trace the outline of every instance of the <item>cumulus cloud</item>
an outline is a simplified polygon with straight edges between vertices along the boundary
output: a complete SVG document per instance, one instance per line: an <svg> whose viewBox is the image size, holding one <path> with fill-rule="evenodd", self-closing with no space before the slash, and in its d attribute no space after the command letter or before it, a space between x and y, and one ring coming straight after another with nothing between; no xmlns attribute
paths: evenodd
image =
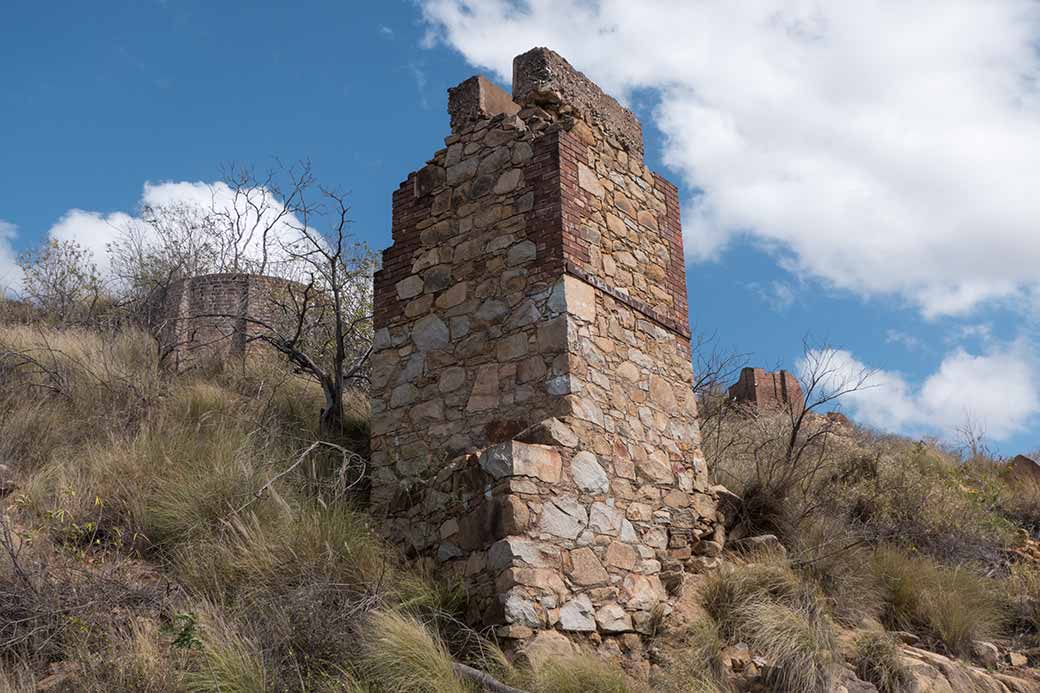
<svg viewBox="0 0 1040 693"><path fill-rule="evenodd" d="M1040 413L1040 363L1036 354L1023 340L979 354L972 354L960 348L947 354L936 371L916 386L896 371L873 370L868 387L847 395L840 400L858 422L884 430L910 434L936 434L949 437L970 419L980 425L988 437L998 441L1006 439L1030 425ZM852 380L869 368L846 350L835 350L825 357L831 373L828 384ZM820 353L809 354L808 363L821 360ZM808 361L803 359L798 366L804 377Z"/></svg>
<svg viewBox="0 0 1040 693"><path fill-rule="evenodd" d="M555 48L611 92L623 97L648 88L659 98L653 116L667 139L664 159L698 195L688 196L684 219L688 257L694 260L714 259L736 238L748 238L774 251L788 268L857 294L895 296L914 304L927 316L965 314L992 300L1024 302L1040 288L1037 224L1040 213L1040 71L1040 4L1027 0L934 3L930 0L691 2L682 0L420 0L432 36L456 48L470 61L508 80L513 56L538 44Z"/></svg>
<svg viewBox="0 0 1040 693"><path fill-rule="evenodd" d="M13 247L13 242L18 228L13 224L0 219L0 295L10 292L17 292L21 285L21 271L16 262L17 255Z"/></svg>
<svg viewBox="0 0 1040 693"><path fill-rule="evenodd" d="M91 252L95 263L102 277L111 278L111 272L108 248L111 243L121 238L132 228L147 238L155 238L152 229L139 216L122 212L104 213L74 209L66 213L48 230L48 237L55 240L74 241ZM197 209L204 213L214 210L234 210L243 215L244 226L251 226L257 222L255 211L224 182L167 182L156 183L145 182L138 208L184 207ZM268 196L270 207L265 212L260 225L273 224L273 241L270 245L271 259L276 262L287 259L280 249L299 239L299 219L292 215L287 215L275 223L275 210L280 208L281 202L268 191L258 188L255 192ZM261 257L261 238L255 234L245 248L245 255L252 258Z"/></svg>

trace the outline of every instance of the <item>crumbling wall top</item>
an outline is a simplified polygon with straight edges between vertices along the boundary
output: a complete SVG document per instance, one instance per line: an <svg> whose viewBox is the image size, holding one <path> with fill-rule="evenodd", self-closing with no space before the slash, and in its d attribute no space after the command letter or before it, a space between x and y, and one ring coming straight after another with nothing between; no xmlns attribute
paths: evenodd
<svg viewBox="0 0 1040 693"><path fill-rule="evenodd" d="M482 76L476 75L448 90L448 108L452 132L459 132L471 123L501 114L512 115L520 111L520 106L512 101L508 93Z"/></svg>
<svg viewBox="0 0 1040 693"><path fill-rule="evenodd" d="M601 127L608 136L615 138L626 151L637 154L641 159L643 154L643 142L641 126L635 115L604 92L593 82L561 56L547 48L539 47L517 56L513 63L513 101L522 106L538 106L549 112L560 112L563 107L569 107L580 117L590 123Z"/></svg>

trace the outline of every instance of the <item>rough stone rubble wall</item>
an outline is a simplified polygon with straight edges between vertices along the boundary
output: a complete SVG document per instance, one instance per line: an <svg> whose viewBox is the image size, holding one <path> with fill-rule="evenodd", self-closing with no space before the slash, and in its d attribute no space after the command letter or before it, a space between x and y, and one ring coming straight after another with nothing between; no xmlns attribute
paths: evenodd
<svg viewBox="0 0 1040 693"><path fill-rule="evenodd" d="M710 560L720 539L699 441L693 394L677 189L646 169L632 131L633 117L553 53L539 49L516 59L516 81L526 84L525 70L564 76L558 102L545 99L553 83L541 80L536 103L521 101L519 111L453 115L457 128L423 169L410 175L394 194L393 239L375 280L376 340L372 376L372 509L386 519L386 532L412 554L465 576L472 620L497 625L501 636L522 640L548 628L585 635L612 647L632 648L671 598L684 573ZM566 93L578 84L589 102L614 104L588 120L566 104ZM466 108L503 100L452 91L452 103ZM489 89L489 82L470 80L473 89Z"/></svg>

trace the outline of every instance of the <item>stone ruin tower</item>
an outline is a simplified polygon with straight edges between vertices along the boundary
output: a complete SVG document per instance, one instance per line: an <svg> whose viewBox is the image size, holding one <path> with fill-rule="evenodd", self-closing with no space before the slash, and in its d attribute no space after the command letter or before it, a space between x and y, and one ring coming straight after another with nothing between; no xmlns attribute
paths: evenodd
<svg viewBox="0 0 1040 693"><path fill-rule="evenodd" d="M424 168L410 174L393 195L392 242L375 277L375 349L372 362L372 505L386 532L410 556L464 577L471 621L494 626L499 637L521 641L552 630L626 651L668 610L686 571L696 570L720 539L696 421L677 187L644 166L641 128L636 117L551 50L537 48L514 59L512 97L480 76L448 90L452 132Z"/></svg>

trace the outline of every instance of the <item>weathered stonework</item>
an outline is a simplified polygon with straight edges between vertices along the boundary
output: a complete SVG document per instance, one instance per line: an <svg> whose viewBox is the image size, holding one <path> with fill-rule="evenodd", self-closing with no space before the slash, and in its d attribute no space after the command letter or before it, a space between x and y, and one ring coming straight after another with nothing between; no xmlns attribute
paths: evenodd
<svg viewBox="0 0 1040 693"><path fill-rule="evenodd" d="M666 613L684 572L704 565L697 548L720 536L699 439L693 392L678 190L643 164L641 134L636 118L553 52L537 48L515 59L513 100L487 80L468 80L451 91L453 132L424 168L411 174L393 195L393 240L375 277L375 350L372 363L372 511L385 520L386 533L408 553L464 575L472 621L496 626L500 637L524 639L553 628L615 648L635 647L659 614Z"/></svg>
<svg viewBox="0 0 1040 693"><path fill-rule="evenodd" d="M223 273L204 275L176 281L153 301L157 304L147 319L158 332L161 345L172 367L183 370L203 361L222 362L232 358L243 358L247 352L251 337L264 329L254 322L258 320L276 326L286 317L277 307L276 298L292 286L291 282L275 277L247 274Z"/></svg>
<svg viewBox="0 0 1040 693"><path fill-rule="evenodd" d="M728 389L730 397L740 402L754 406L759 409L781 408L789 406L800 407L804 405L802 390L798 381L793 375L784 370L768 372L760 368L743 368L737 382Z"/></svg>

